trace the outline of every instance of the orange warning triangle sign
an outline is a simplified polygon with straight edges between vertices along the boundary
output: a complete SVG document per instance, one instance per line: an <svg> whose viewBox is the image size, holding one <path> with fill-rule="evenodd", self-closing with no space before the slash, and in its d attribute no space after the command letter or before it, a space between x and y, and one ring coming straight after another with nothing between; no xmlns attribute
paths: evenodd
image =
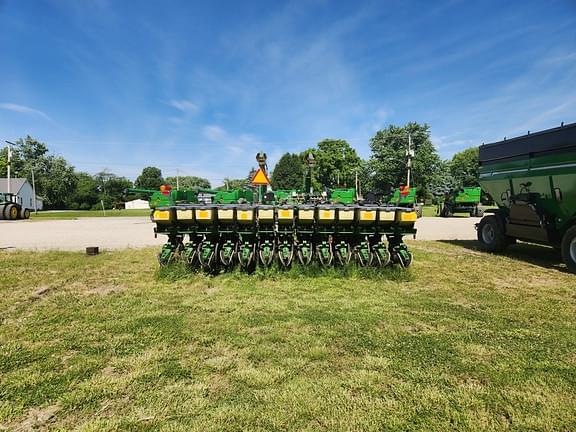
<svg viewBox="0 0 576 432"><path fill-rule="evenodd" d="M271 183L270 182L266 174L262 169L263 168L259 168L252 178L251 183L254 185L268 185Z"/></svg>

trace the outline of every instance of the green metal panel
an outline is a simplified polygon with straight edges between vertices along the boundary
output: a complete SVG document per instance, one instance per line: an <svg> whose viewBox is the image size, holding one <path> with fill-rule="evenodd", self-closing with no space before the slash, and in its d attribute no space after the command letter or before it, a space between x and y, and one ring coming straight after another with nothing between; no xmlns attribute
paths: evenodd
<svg viewBox="0 0 576 432"><path fill-rule="evenodd" d="M481 191L481 187L465 187L458 190L454 199L455 204L468 204L472 205L480 203Z"/></svg>
<svg viewBox="0 0 576 432"><path fill-rule="evenodd" d="M416 203L416 199L417 187L411 187L407 195L401 195L399 188L395 189L393 194L390 200L389 199L389 204L400 205L411 205Z"/></svg>
<svg viewBox="0 0 576 432"><path fill-rule="evenodd" d="M482 146L481 153L479 174L481 187L492 196L499 207L507 211L513 200L529 199L538 211L546 215L560 235L576 220L576 151L574 147L565 146L557 149L548 149L542 153L531 153L528 148L525 154L493 160L482 161ZM545 143L547 138L545 134L540 137L541 142ZM507 143L498 143L499 146Z"/></svg>
<svg viewBox="0 0 576 432"><path fill-rule="evenodd" d="M332 190L331 195L331 200L333 203L352 204L355 202L356 196L356 188L350 188L348 189L336 189Z"/></svg>

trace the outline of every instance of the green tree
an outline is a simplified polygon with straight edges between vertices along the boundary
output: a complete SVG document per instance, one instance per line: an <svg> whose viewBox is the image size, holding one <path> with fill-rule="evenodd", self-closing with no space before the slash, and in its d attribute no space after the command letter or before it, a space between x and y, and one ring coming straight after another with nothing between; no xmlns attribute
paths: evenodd
<svg viewBox="0 0 576 432"><path fill-rule="evenodd" d="M12 157L11 166L12 176L26 178L32 184L32 171L34 171L36 191L37 195L43 197L45 207L50 209L65 208L70 195L73 193L77 179L74 173L74 169L64 158L55 156L49 153L47 145L27 135L24 139L18 139L12 149ZM7 148L4 148L0 154L0 176L7 176Z"/></svg>
<svg viewBox="0 0 576 432"><path fill-rule="evenodd" d="M303 185L304 168L302 158L297 154L285 153L276 164L272 172L271 185L274 190L287 189L301 189Z"/></svg>
<svg viewBox="0 0 576 432"><path fill-rule="evenodd" d="M36 166L35 173L36 186L37 194L44 197L44 204L47 208L56 209L61 209L66 208L69 197L76 188L77 180L73 167L62 157L47 156L44 166Z"/></svg>
<svg viewBox="0 0 576 432"><path fill-rule="evenodd" d="M479 186L479 179L478 181L479 173L479 164L478 160L479 156L479 151L478 147L471 147L455 154L449 164L449 169L454 181L457 186Z"/></svg>
<svg viewBox="0 0 576 432"><path fill-rule="evenodd" d="M234 179L226 178L224 179L224 183L223 185L216 188L218 190L222 190L243 189L251 186L250 182L247 178L241 179Z"/></svg>
<svg viewBox="0 0 576 432"><path fill-rule="evenodd" d="M302 161L311 150L314 155L315 160L314 175L315 179L324 187L333 188L346 186L349 187L354 185L356 171L359 172L362 165L362 161L353 148L345 140L325 139L317 144L317 148L307 150L301 154Z"/></svg>
<svg viewBox="0 0 576 432"><path fill-rule="evenodd" d="M391 125L384 129L377 132L370 142L372 153L370 160L370 170L373 174L372 180L374 188L385 192L407 182L407 158L406 154L410 133L412 144L411 148L415 154L412 160L411 185L417 186L419 197L425 196L429 189L435 174L441 166L442 162L435 148L430 139L430 125L411 122L402 127Z"/></svg>
<svg viewBox="0 0 576 432"><path fill-rule="evenodd" d="M75 173L76 179L76 185L75 189L67 200L67 204L68 208L75 209L88 210L99 202L98 184L94 177L87 173L83 172Z"/></svg>
<svg viewBox="0 0 576 432"><path fill-rule="evenodd" d="M164 180L175 188L178 182L180 189L203 188L210 189L211 185L208 179L203 178L195 176L180 176L177 183L177 177L168 177Z"/></svg>
<svg viewBox="0 0 576 432"><path fill-rule="evenodd" d="M138 176L135 182L135 187L140 188L158 190L164 182L160 168L150 166L143 169L142 174Z"/></svg>
<svg viewBox="0 0 576 432"><path fill-rule="evenodd" d="M136 198L138 196L126 196L125 190L134 186L128 178L118 176L115 174L107 170L103 170L94 176L94 180L96 181L98 193L98 201L93 208L99 208L101 205L100 201L103 201L105 208L112 208L128 199ZM146 199L146 196L141 197Z"/></svg>

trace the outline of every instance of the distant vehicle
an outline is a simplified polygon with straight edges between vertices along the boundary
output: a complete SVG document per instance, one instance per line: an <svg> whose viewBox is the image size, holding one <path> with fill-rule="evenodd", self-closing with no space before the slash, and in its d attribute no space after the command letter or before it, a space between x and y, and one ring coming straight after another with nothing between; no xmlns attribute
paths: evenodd
<svg viewBox="0 0 576 432"><path fill-rule="evenodd" d="M0 193L0 219L8 220L25 219L29 219L30 215L30 211L28 208L24 208L22 204L22 199L18 195L10 193Z"/></svg>
<svg viewBox="0 0 576 432"><path fill-rule="evenodd" d="M484 250L496 252L504 250L507 246L519 240L549 245L561 251L563 259L570 271L576 272L576 122L568 125L486 145L479 146L479 178L482 189L493 197L499 208L486 210L487 214L477 226L478 239Z"/></svg>
<svg viewBox="0 0 576 432"><path fill-rule="evenodd" d="M388 200L388 204L392 205L396 205L402 207L411 208L415 210L418 218L422 217L422 208L417 202L417 188L415 187L400 186L399 188L394 189L393 193Z"/></svg>
<svg viewBox="0 0 576 432"><path fill-rule="evenodd" d="M437 215L443 217L449 217L457 213L467 213L472 217L482 217L485 211L480 207L481 193L481 187L461 187L463 188L454 189L438 196Z"/></svg>

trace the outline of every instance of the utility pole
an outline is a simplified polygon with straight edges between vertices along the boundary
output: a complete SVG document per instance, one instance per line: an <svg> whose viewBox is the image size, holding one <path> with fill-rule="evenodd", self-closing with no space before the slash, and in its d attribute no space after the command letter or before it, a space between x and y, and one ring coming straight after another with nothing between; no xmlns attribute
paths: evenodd
<svg viewBox="0 0 576 432"><path fill-rule="evenodd" d="M37 213L37 202L36 193L35 182L34 171L34 167L31 168L32 178L33 195L34 205L34 211L36 215Z"/></svg>
<svg viewBox="0 0 576 432"><path fill-rule="evenodd" d="M410 188L411 172L411 165L412 157L414 157L414 152L411 147L412 141L411 135L412 134L408 133L408 148L406 152L407 160L407 187Z"/></svg>
<svg viewBox="0 0 576 432"><path fill-rule="evenodd" d="M176 169L176 175L177 173L176 178L177 182L176 189L179 190L179 169Z"/></svg>
<svg viewBox="0 0 576 432"><path fill-rule="evenodd" d="M8 144L8 150L7 177L7 192L11 194L11 162L12 156L11 145L16 145L13 143L8 141L4 141Z"/></svg>

